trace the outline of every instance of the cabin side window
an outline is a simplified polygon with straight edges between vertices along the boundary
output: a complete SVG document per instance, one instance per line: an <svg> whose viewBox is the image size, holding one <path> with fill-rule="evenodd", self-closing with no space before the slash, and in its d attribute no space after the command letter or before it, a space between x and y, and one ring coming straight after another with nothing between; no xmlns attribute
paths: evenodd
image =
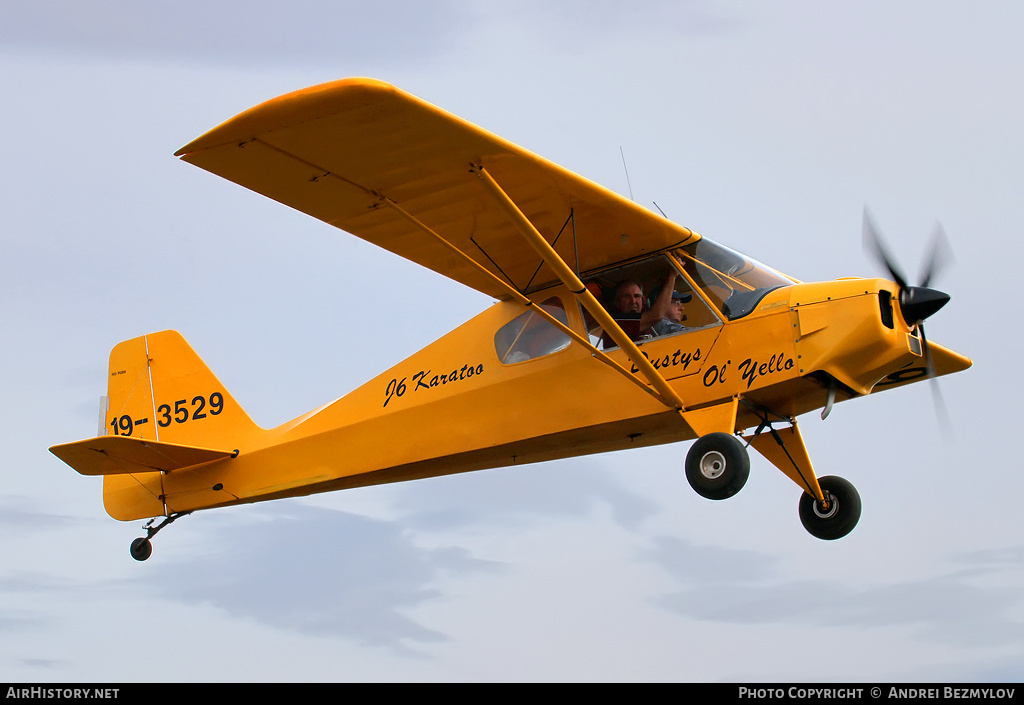
<svg viewBox="0 0 1024 705"><path fill-rule="evenodd" d="M587 287L628 337L637 342L673 335L682 334L720 325L721 320L682 274L672 258L661 254L632 264L604 271L585 280ZM617 344L590 313L581 307L581 311L590 340L597 348L606 350L616 348Z"/></svg>
<svg viewBox="0 0 1024 705"><path fill-rule="evenodd" d="M569 346L571 338L531 308L497 330L494 338L496 351L499 361L504 364L513 364L539 358L563 350ZM568 318L562 302L556 297L551 297L539 305L560 322L568 326Z"/></svg>

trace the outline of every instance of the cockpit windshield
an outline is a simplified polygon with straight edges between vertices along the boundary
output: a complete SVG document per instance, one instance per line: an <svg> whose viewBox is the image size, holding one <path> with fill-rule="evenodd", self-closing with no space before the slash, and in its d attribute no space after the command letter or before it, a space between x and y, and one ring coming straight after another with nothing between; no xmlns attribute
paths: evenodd
<svg viewBox="0 0 1024 705"><path fill-rule="evenodd" d="M722 312L732 321L750 313L765 294L774 289L795 284L794 280L758 262L707 239L703 238L694 243L675 251L686 272Z"/></svg>

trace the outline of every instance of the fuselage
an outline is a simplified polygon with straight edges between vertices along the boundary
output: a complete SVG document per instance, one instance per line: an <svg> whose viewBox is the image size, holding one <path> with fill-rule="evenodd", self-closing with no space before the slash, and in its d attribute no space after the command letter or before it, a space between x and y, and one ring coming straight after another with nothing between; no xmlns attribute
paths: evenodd
<svg viewBox="0 0 1024 705"><path fill-rule="evenodd" d="M526 346L514 357L500 335L524 316L524 306L500 301L476 317L344 397L280 427L252 436L236 458L164 476L165 501L169 512L257 501L686 440L696 435L678 413L597 358L592 350L566 337L552 326L539 326L529 343L541 346L533 357ZM795 283L766 292L744 316L731 320L716 310L716 321L673 335L639 340L639 349L691 410L740 398L734 431L756 426L765 410L780 417L793 417L824 406L829 385L837 389L837 401L915 380L923 364L920 343L899 313L893 283L879 279L848 279L821 283ZM534 301L558 301L567 325L585 337L587 317L564 286L533 293ZM970 361L940 348L940 374L969 366ZM635 376L639 372L623 350L613 349L604 353ZM516 344L523 344L527 328L521 328Z"/></svg>

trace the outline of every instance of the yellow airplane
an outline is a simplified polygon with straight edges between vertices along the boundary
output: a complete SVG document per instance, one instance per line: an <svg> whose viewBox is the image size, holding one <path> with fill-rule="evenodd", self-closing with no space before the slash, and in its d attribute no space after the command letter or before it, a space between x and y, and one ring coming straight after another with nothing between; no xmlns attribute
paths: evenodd
<svg viewBox="0 0 1024 705"><path fill-rule="evenodd" d="M860 518L861 500L849 481L816 476L795 417L820 408L824 418L835 403L969 368L971 360L925 339L922 322L949 299L927 285L910 286L891 263L868 217L864 228L894 279L851 278L819 283L798 282L382 81L358 78L335 81L278 97L234 117L179 150L175 155L497 299L487 310L351 393L272 430L257 426L177 331L164 331L125 341L112 349L101 436L49 449L81 474L103 476L106 512L122 522L149 518L145 536L132 542L131 556L147 560L155 533L192 511L694 439L685 461L686 478L700 495L718 501L738 493L749 475L748 446L755 449L802 488L799 517L812 536L833 540L849 534Z"/></svg>

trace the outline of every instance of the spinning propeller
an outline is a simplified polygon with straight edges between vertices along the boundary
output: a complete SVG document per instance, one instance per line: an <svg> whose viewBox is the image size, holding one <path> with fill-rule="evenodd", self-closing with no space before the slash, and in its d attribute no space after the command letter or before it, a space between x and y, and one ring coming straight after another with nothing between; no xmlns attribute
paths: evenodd
<svg viewBox="0 0 1024 705"><path fill-rule="evenodd" d="M898 287L898 299L904 320L918 331L927 370L927 375L932 381L932 387L937 411L944 426L949 429L948 419L937 382L931 353L924 330L924 320L938 311L950 300L950 295L929 287L932 279L950 258L948 241L941 226L937 226L924 270L917 286L910 285L883 244L880 233L866 209L864 213L863 233L865 246L885 267Z"/></svg>

